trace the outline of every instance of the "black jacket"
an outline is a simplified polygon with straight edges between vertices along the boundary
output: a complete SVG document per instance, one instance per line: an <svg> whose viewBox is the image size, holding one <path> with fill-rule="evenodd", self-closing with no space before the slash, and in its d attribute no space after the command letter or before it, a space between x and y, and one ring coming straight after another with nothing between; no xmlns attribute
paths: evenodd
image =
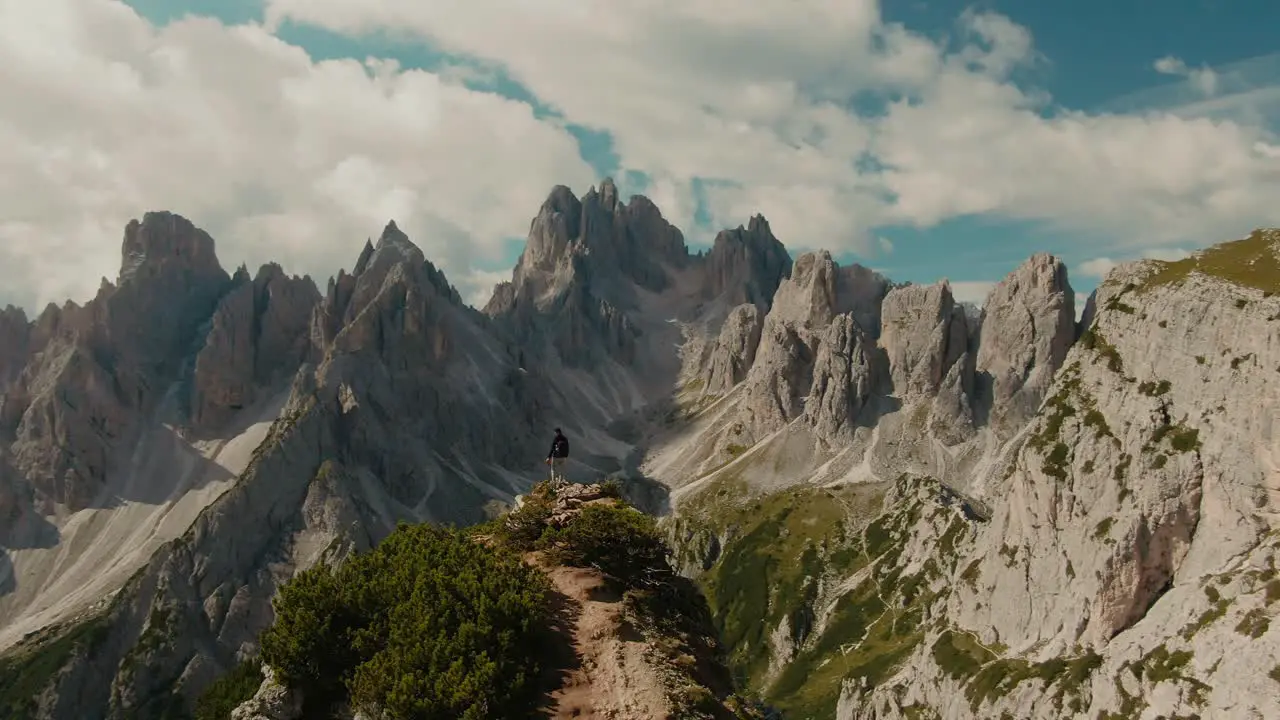
<svg viewBox="0 0 1280 720"><path fill-rule="evenodd" d="M554 439L547 459L556 458L567 458L569 455L569 443L566 437L562 434L558 434Z"/></svg>

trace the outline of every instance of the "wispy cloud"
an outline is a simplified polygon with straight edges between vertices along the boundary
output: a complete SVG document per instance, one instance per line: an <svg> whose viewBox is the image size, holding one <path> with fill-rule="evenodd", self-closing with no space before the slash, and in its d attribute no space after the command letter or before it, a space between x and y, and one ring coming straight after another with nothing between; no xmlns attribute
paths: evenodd
<svg viewBox="0 0 1280 720"><path fill-rule="evenodd" d="M1198 68L1191 68L1181 59L1174 56L1165 56L1155 61L1154 67L1159 73L1183 77L1202 94L1207 97L1215 95L1218 81L1218 75L1214 70L1206 65Z"/></svg>
<svg viewBox="0 0 1280 720"><path fill-rule="evenodd" d="M1167 113L1189 119L1206 119L1235 122L1243 125L1263 127L1274 133L1280 131L1280 53L1273 53L1242 60L1214 68L1189 69L1181 59L1170 56L1156 61L1154 67L1158 72L1182 78L1181 82L1169 83L1133 92L1115 99L1101 108L1103 112L1126 113ZM1205 92L1206 86L1211 87L1211 92Z"/></svg>

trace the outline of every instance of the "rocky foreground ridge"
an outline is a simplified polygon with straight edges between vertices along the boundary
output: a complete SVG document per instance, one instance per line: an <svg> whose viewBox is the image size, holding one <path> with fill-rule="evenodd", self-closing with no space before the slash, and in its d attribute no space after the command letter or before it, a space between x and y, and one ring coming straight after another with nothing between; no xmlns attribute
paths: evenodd
<svg viewBox="0 0 1280 720"><path fill-rule="evenodd" d="M24 671L34 717L160 718L183 707L248 653L271 621L274 590L301 568L371 547L401 520L471 522L529 487L548 426L561 425L576 439L571 478L618 477L635 502L663 514L682 569L704 586L737 673L795 717L1121 717L1277 715L1272 626L1276 503L1272 320L1280 315L1275 232L1267 231L1176 264L1140 263L1115 269L1075 323L1074 294L1060 260L1036 254L997 285L979 311L956 302L947 283L902 287L861 266L841 266L823 251L791 259L762 216L718 236L708 252L693 254L649 200L621 201L610 181L580 197L556 187L532 222L524 256L482 312L470 308L394 223L321 293L273 268L227 276L212 258L212 240L174 215L150 214L127 230L121 276L86 307L53 308L31 323L11 309L0 320L0 510L13 569L1 607L43 630L17 649L57 672ZM46 560L102 506L169 506L186 500L204 511L157 543L104 609L84 601L42 608L30 579L57 574ZM181 447L252 446L206 493L152 471L148 493L137 492L142 440L155 427L173 428Z"/></svg>

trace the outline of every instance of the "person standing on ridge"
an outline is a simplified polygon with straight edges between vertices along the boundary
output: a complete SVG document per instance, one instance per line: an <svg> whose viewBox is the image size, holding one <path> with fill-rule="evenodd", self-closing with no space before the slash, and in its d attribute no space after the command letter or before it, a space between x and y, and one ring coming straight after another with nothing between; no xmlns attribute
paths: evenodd
<svg viewBox="0 0 1280 720"><path fill-rule="evenodd" d="M558 426L546 461L551 467L551 486L555 487L566 482L563 473L563 467L569 455L569 442Z"/></svg>

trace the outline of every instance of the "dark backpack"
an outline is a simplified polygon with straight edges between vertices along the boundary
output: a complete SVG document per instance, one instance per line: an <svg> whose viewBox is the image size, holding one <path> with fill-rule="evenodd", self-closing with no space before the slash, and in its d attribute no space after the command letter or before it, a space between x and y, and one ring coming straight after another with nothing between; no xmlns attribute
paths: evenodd
<svg viewBox="0 0 1280 720"><path fill-rule="evenodd" d="M569 444L567 438L561 436L556 438L553 443L553 453L554 457L563 458L567 458L569 453Z"/></svg>

